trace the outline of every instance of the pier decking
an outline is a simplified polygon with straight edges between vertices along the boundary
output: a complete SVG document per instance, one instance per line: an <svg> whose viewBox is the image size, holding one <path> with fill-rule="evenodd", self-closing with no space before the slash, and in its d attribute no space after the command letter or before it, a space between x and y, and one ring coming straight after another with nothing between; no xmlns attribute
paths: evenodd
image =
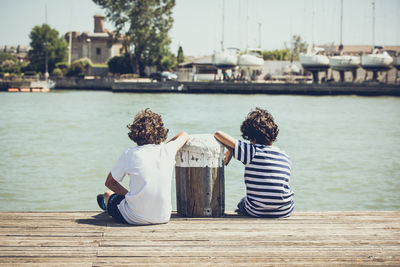
<svg viewBox="0 0 400 267"><path fill-rule="evenodd" d="M42 266L46 265L85 266L126 265L133 266L148 265L152 266L163 265L195 266L202 265L211 266L220 265L229 266L236 265L247 266L260 265L264 266L273 265L311 266L316 265L326 266L339 265L400 265L400 211L389 212L296 212L288 219L259 219L242 217L230 214L223 218L181 218L174 215L168 224L137 227L117 224L104 213L92 212L0 212L0 266L16 265Z"/></svg>

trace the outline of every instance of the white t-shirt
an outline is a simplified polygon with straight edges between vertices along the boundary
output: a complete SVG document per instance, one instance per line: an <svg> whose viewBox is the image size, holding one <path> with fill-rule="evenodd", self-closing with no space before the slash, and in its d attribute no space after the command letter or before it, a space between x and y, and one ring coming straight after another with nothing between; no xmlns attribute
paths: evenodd
<svg viewBox="0 0 400 267"><path fill-rule="evenodd" d="M171 182L173 170L175 163L175 156L178 149L178 142L173 141L166 144L163 143L158 145L154 144L143 145L127 149L120 157L118 161L111 170L111 174L116 181L121 182L126 175L130 175L129 192L125 195L125 199L121 201L118 207L122 215L127 222L131 224L152 224L167 223L170 219L172 207L171 204Z"/></svg>

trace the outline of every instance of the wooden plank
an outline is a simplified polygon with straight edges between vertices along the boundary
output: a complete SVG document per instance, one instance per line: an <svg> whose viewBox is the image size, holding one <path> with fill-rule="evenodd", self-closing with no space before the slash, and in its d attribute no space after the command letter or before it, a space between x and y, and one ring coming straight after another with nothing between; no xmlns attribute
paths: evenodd
<svg viewBox="0 0 400 267"><path fill-rule="evenodd" d="M105 214L96 212L0 212L0 265L37 266L58 265L78 266L93 265L136 266L183 265L187 266L212 265L252 265L257 266L280 265L310 266L317 265L349 265L353 266L378 265L400 265L400 212L357 212L297 212L287 219L259 219L236 216L229 214L223 218L180 218L174 214L169 224L136 227L116 223Z"/></svg>

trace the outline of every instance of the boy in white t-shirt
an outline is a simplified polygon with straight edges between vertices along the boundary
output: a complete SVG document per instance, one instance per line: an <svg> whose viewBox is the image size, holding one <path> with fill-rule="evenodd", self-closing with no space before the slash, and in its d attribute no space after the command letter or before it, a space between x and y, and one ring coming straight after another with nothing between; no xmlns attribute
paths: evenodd
<svg viewBox="0 0 400 267"><path fill-rule="evenodd" d="M130 130L127 136L139 146L129 148L123 152L116 164L111 170L106 180L105 185L111 190L97 196L97 200L100 207L119 222L124 223L140 225L167 223L171 215L171 182L175 159L176 152L185 144L188 139L188 134L184 132L178 134L166 143L163 143L166 139L168 131L165 127L160 115L153 112L149 109L146 109L137 114L134 119L133 123L127 126ZM120 183L126 175L130 175L129 191L125 188Z"/></svg>

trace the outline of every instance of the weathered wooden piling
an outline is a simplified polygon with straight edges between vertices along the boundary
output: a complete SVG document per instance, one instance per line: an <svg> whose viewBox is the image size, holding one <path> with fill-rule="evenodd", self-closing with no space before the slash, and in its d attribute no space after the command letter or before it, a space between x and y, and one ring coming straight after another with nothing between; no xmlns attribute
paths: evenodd
<svg viewBox="0 0 400 267"><path fill-rule="evenodd" d="M187 217L220 217L224 215L225 203L224 180L224 164L223 166L224 148L211 134L199 134L190 136L188 141L182 149L177 153L175 175L176 173L176 185L177 211L179 215Z"/></svg>

